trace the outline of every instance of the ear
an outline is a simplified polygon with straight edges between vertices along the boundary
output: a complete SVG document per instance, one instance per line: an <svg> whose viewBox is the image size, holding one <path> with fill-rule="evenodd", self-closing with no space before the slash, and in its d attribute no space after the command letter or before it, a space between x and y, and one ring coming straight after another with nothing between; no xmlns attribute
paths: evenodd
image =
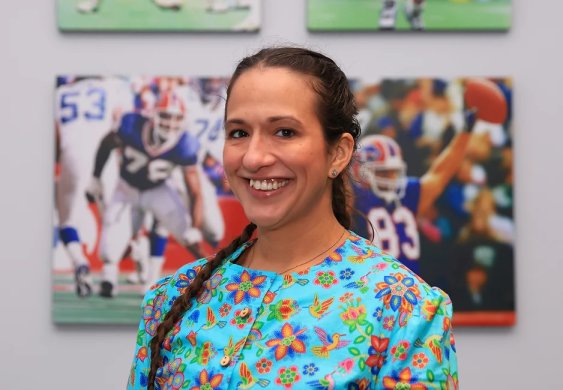
<svg viewBox="0 0 563 390"><path fill-rule="evenodd" d="M354 149L354 139L350 133L343 133L336 145L333 147L332 154L332 158L328 173L330 177L331 176L335 176L330 173L336 171L339 175L347 167L353 155Z"/></svg>

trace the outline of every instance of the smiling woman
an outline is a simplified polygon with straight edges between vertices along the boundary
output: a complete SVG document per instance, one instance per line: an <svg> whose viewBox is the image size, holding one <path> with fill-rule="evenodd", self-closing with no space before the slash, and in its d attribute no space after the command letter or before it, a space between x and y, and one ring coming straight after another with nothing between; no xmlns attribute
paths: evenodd
<svg viewBox="0 0 563 390"><path fill-rule="evenodd" d="M348 169L360 132L356 118L357 110L345 75L331 59L319 53L300 48L284 47L264 49L240 62L234 73L227 93L224 158L225 174L250 223L239 237L213 257L188 264L155 285L146 296L137 341L137 348L128 384L131 389L161 389L168 388L215 389L262 387L307 388L396 388L401 385L422 388L457 388L457 367L451 327L451 301L442 291L432 288L399 262L350 230L350 198L347 191Z"/></svg>

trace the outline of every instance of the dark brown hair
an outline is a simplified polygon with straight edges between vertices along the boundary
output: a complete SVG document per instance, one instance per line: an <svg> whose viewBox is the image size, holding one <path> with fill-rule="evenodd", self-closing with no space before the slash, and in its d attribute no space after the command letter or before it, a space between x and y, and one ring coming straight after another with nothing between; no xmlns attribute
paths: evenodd
<svg viewBox="0 0 563 390"><path fill-rule="evenodd" d="M256 53L241 60L232 76L227 92L227 105L234 84L244 72L257 67L275 67L284 68L310 77L312 87L318 97L317 114L324 131L325 140L329 146L336 144L344 133L352 134L356 144L360 134L360 126L356 118L357 108L346 76L333 60L320 53L297 47L273 47L263 49ZM155 335L150 343L151 365L148 380L148 390L153 389L157 370L162 366L163 360L160 351L167 335L192 305L192 300L202 294L204 284L211 276L215 269L242 244L250 239L256 227L252 222L246 227L241 235L232 241L230 245L218 252L216 256L207 262L191 283L184 294L177 298L163 321L158 327ZM347 229L351 224L350 212L352 205L352 199L348 187L348 170L346 169L333 180L332 197L332 209L339 223Z"/></svg>

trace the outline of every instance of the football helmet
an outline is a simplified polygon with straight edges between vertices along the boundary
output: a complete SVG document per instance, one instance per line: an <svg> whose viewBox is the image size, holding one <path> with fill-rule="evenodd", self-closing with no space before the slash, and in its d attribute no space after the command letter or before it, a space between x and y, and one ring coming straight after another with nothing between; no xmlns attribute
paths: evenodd
<svg viewBox="0 0 563 390"><path fill-rule="evenodd" d="M154 119L154 126L155 134L162 143L170 140L170 139L178 137L182 130L183 130L186 112L185 104L179 96L172 92L169 92L161 95L155 106Z"/></svg>
<svg viewBox="0 0 563 390"><path fill-rule="evenodd" d="M372 135L364 137L360 140L357 154L357 174L362 182L369 186L375 195L390 203L403 197L405 192L407 182L406 173L406 164L403 160L401 150L399 146L394 139L383 135Z"/></svg>

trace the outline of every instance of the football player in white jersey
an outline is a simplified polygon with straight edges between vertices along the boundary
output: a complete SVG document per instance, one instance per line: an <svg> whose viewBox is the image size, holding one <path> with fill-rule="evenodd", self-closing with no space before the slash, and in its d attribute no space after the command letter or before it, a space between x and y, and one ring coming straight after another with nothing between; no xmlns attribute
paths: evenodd
<svg viewBox="0 0 563 390"><path fill-rule="evenodd" d="M101 0L81 0L76 6L77 10L82 13L92 13L97 12L100 6ZM184 0L153 0L156 5L161 8L166 9L178 10L182 8Z"/></svg>
<svg viewBox="0 0 563 390"><path fill-rule="evenodd" d="M55 119L57 151L56 156L60 173L56 181L55 197L60 238L64 245L75 271L76 293L82 297L89 296L92 292L89 262L84 252L84 244L81 239L80 227L86 225L85 216L89 214L85 194L93 164L93 157L100 141L109 128L115 128L123 111L130 109L133 101L128 85L124 80L113 78L92 78L78 79L64 84L61 77L61 84L56 91Z"/></svg>
<svg viewBox="0 0 563 390"><path fill-rule="evenodd" d="M406 17L410 24L412 30L423 30L424 28L422 17L424 6L424 0L404 0L404 8ZM379 28L382 30L394 30L395 28L398 5L399 0L383 0L379 21Z"/></svg>

